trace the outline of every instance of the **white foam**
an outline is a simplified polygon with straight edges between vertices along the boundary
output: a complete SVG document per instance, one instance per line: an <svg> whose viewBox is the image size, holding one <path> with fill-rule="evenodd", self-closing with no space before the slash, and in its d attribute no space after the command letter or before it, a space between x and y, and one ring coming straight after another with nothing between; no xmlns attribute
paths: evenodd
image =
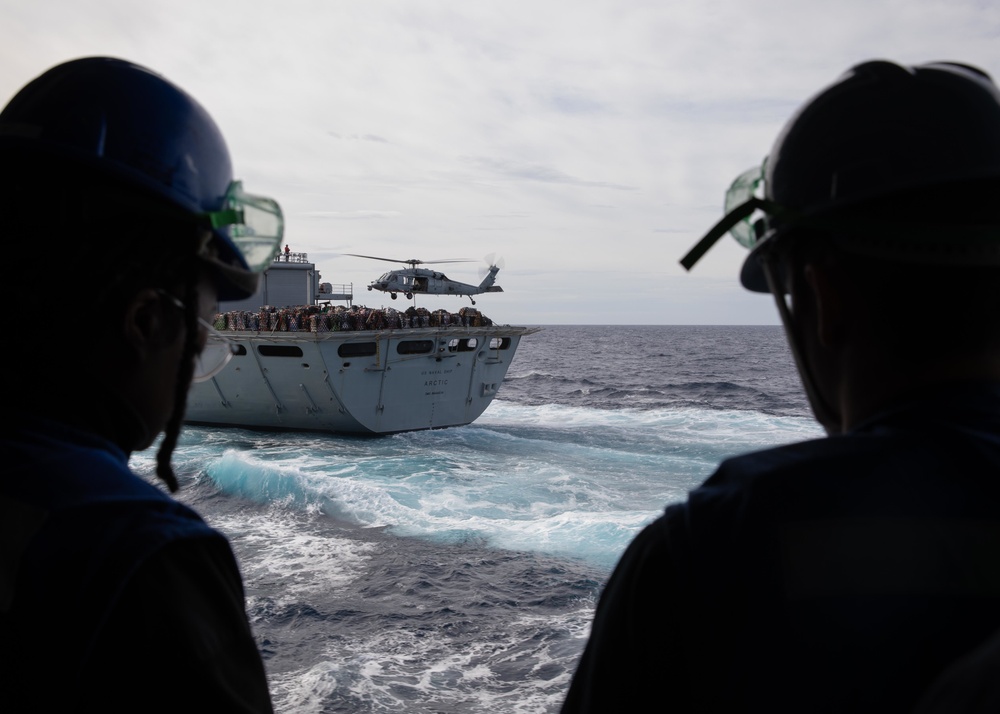
<svg viewBox="0 0 1000 714"><path fill-rule="evenodd" d="M470 624L474 636L466 638L453 636L444 619L430 627L414 624L361 634L332 637L320 648L319 661L299 670L270 675L271 686L277 711L318 712L333 703L337 710L374 711L500 711L518 714L552 710L563 699L581 642L574 639L568 642L560 633L585 631L592 612L582 610L554 615L542 615L529 612L504 613L504 631L494 630L478 621L495 622L489 614L478 614ZM510 671L522 672L516 680L509 678ZM541 676L548 669L559 674Z"/></svg>
<svg viewBox="0 0 1000 714"><path fill-rule="evenodd" d="M696 409L674 410L608 410L550 405L531 407L495 400L480 420L467 427L366 440L302 434L271 436L241 434L246 447L233 449L226 430L188 429L175 457L179 472L193 472L228 494L288 509L288 513L322 513L364 527L388 527L396 534L458 541L474 539L499 547L579 557L609 567L638 530L660 513L666 504L682 500L728 456L821 435L812 420L767 415L756 412ZM152 471L152 452L134 457L134 465ZM304 541L296 547L307 554L313 545Z"/></svg>
<svg viewBox="0 0 1000 714"><path fill-rule="evenodd" d="M316 515L291 513L286 509L275 508L264 512L241 512L214 520L213 524L230 538L247 582L290 599L301 599L313 593L329 592L348 585L363 573L368 562L377 552L377 545L345 537L336 537L316 528ZM253 598L253 590L247 594Z"/></svg>

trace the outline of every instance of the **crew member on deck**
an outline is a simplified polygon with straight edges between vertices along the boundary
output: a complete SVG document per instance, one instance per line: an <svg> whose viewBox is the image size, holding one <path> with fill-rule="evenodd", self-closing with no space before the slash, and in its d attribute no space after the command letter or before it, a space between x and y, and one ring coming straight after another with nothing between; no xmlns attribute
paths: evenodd
<svg viewBox="0 0 1000 714"><path fill-rule="evenodd" d="M773 295L812 410L829 437L730 458L683 503L672 505L632 541L602 592L589 638L562 712L706 711L715 712L911 712L931 685L952 663L963 662L932 695L935 712L975 711L975 696L947 698L975 681L997 702L999 647L989 639L1000 626L1000 92L980 69L951 62L909 66L873 60L854 67L806 103L782 130L762 169L747 171L731 185L726 215L681 262L688 268L728 231L751 250L739 276L744 288Z"/></svg>
<svg viewBox="0 0 1000 714"><path fill-rule="evenodd" d="M191 380L209 378L230 356L225 348L206 347L219 300L249 297L281 245L281 213L274 201L245 194L233 177L228 150L216 124L195 100L161 76L127 61L94 56L57 65L25 86L0 113L0 230L7 245L29 242L44 247L51 263L9 265L0 287L2 303L22 328L9 334L7 367L3 372L4 416L0 444L0 707L9 712L271 712L265 669L247 619L240 571L227 539L164 491L179 488L171 463ZM70 314L54 300L47 272L66 270L78 303L88 309ZM161 433L156 474L135 475L128 467L130 454L150 447Z"/></svg>

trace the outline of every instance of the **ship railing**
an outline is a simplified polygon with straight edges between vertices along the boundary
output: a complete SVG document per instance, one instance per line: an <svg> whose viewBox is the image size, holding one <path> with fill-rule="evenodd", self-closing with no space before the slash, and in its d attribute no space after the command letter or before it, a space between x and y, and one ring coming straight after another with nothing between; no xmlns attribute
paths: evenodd
<svg viewBox="0 0 1000 714"><path fill-rule="evenodd" d="M281 252L273 258L273 262L278 263L299 263L297 264L309 263L308 254L303 252L290 252Z"/></svg>
<svg viewBox="0 0 1000 714"><path fill-rule="evenodd" d="M319 289L316 300L321 301L346 301L351 302L353 299L353 283L345 284L339 284L321 283Z"/></svg>
<svg viewBox="0 0 1000 714"><path fill-rule="evenodd" d="M494 322L474 308L464 307L454 314L444 310L431 311L419 307L414 314L398 311L393 308L368 308L363 306L327 308L315 306L301 306L285 308L264 306L258 311L235 310L216 315L214 327L221 331L286 332L378 331L389 329L490 327Z"/></svg>

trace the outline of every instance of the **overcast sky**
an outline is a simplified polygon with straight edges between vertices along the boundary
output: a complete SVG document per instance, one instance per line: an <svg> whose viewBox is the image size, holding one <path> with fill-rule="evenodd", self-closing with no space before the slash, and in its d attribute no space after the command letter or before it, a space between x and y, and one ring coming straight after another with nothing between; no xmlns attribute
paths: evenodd
<svg viewBox="0 0 1000 714"><path fill-rule="evenodd" d="M0 96L3 102L44 69L67 59L97 54L121 57L148 66L183 87L205 105L223 130L246 190L276 197L286 213L286 242L313 258L328 283L354 282L356 301L373 307L393 302L363 286L393 265L341 255L357 253L403 259L471 259L469 264L439 266L455 279L478 283L485 255L504 259L498 282L506 292L479 296L478 306L497 322L525 324L777 324L771 298L745 292L736 278L745 251L727 238L688 274L677 264L680 257L720 216L725 188L738 173L761 162L784 122L800 103L852 65L876 57L911 63L947 59L973 63L1000 78L1000 2L993 0L477 0L428 2L423 0L0 0ZM468 299L441 297L425 304L457 311ZM61 281L73 281L70 266L62 266Z"/></svg>

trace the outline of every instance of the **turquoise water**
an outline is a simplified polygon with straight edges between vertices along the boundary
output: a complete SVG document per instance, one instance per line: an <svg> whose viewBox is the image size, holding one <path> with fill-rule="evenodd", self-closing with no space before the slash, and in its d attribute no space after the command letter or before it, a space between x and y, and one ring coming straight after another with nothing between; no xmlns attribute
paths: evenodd
<svg viewBox="0 0 1000 714"><path fill-rule="evenodd" d="M746 451L821 435L808 413L779 327L581 327L557 326L525 338L496 400L478 421L466 427L373 438L312 434L280 434L188 427L175 457L183 498L232 539L247 583L249 612L265 658L277 710L285 712L556 712L587 634L594 603L614 562L638 530L708 476L721 459ZM153 453L134 456L133 465L141 474L153 472Z"/></svg>

